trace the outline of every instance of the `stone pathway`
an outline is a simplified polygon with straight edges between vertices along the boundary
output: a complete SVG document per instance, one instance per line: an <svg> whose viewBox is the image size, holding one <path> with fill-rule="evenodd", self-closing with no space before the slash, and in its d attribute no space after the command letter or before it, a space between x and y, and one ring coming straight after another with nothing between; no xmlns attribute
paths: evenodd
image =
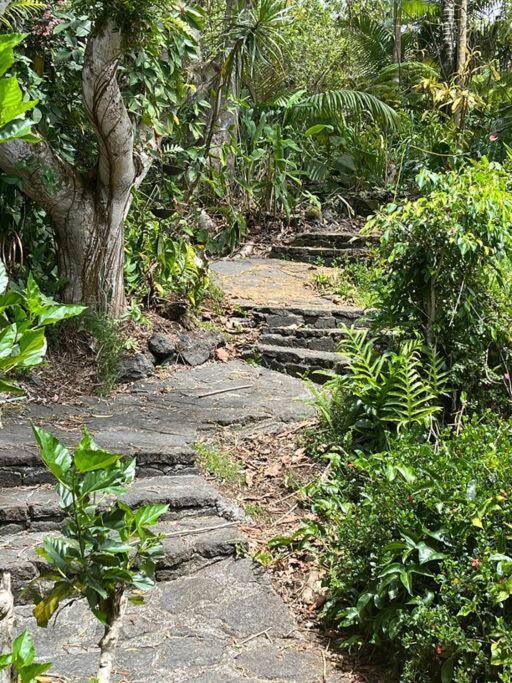
<svg viewBox="0 0 512 683"><path fill-rule="evenodd" d="M125 498L133 507L153 502L169 503L170 510L159 529L165 533L164 557L157 569L158 584L143 607L131 608L124 626L114 680L128 682L278 682L352 681L350 676L331 670L320 649L303 637L285 603L274 593L267 575L248 559L238 559L245 541L237 526L244 513L226 500L198 474L192 444L200 438L223 428L242 430L247 434L280 429L311 414L311 409L303 401L308 395L302 382L281 374L235 361L181 370L166 379L137 384L129 393L121 393L108 400L86 398L77 406L31 406L22 413L6 417L0 436L0 572L12 572L16 594L37 573L40 560L33 550L46 533L56 533L62 518L53 491L39 458L27 420L46 425L70 446L78 440L81 426L86 423L101 446L138 457L138 479ZM36 629L30 616L31 608L20 604L17 610L18 626L30 625L41 657L54 661L54 672L78 683L86 680L94 672L99 635L98 625L82 604L65 609L47 630Z"/></svg>
<svg viewBox="0 0 512 683"><path fill-rule="evenodd" d="M337 298L318 294L312 285L314 276L318 274L329 276L334 273L334 269L277 259L250 258L241 260L223 260L212 265L220 285L233 303L239 315L247 317L260 327L261 333L256 345L247 351L246 357L253 357L264 366L294 376L308 375L313 380L320 382L325 380L324 370L343 371L347 360L336 351L344 333L338 326L360 324L365 311L355 307L337 303Z"/></svg>

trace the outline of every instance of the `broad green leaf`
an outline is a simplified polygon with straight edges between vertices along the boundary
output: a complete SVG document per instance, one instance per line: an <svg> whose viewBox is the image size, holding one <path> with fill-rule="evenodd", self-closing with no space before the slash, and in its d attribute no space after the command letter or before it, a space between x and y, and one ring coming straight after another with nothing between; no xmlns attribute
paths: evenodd
<svg viewBox="0 0 512 683"><path fill-rule="evenodd" d="M1 671L11 665L13 661L12 653L1 655L0 656L0 671Z"/></svg>
<svg viewBox="0 0 512 683"><path fill-rule="evenodd" d="M5 327L0 333L0 358L6 358L10 357L13 353L16 344L17 336L17 327L14 323Z"/></svg>
<svg viewBox="0 0 512 683"><path fill-rule="evenodd" d="M13 644L12 653L18 669L20 665L25 666L31 665L35 657L35 649L33 640L28 630L24 630L14 641Z"/></svg>
<svg viewBox="0 0 512 683"><path fill-rule="evenodd" d="M120 460L123 456L119 454L115 454L99 449L92 449L79 446L74 453L74 462L77 469L80 473L92 472L98 470L106 469Z"/></svg>
<svg viewBox="0 0 512 683"><path fill-rule="evenodd" d="M131 551L131 546L128 544L110 539L108 539L98 548L99 552L105 552L111 554L125 553Z"/></svg>
<svg viewBox="0 0 512 683"><path fill-rule="evenodd" d="M25 394L24 390L14 381L9 381L4 379L0 379L0 392L15 394L20 396Z"/></svg>
<svg viewBox="0 0 512 683"><path fill-rule="evenodd" d="M38 324L42 326L50 325L79 315L86 310L86 307L78 305L54 304L56 305L50 305L44 310L40 314L38 318Z"/></svg>
<svg viewBox="0 0 512 683"><path fill-rule="evenodd" d="M333 126L326 124L316 124L307 129L304 134L307 137L313 136L323 132L327 130L329 132L333 132Z"/></svg>
<svg viewBox="0 0 512 683"><path fill-rule="evenodd" d="M39 680L39 677L47 671L52 668L52 663L34 663L18 671L18 675L20 679L21 683L32 683L37 680Z"/></svg>
<svg viewBox="0 0 512 683"><path fill-rule="evenodd" d="M138 509L135 515L135 519L137 527L150 526L156 524L159 518L168 511L169 507L167 504L157 504L153 505L149 505Z"/></svg>
<svg viewBox="0 0 512 683"><path fill-rule="evenodd" d="M56 583L52 590L35 606L33 613L38 625L41 627L46 627L51 617L58 608L61 602L74 594L74 588L68 583L63 581Z"/></svg>
<svg viewBox="0 0 512 683"><path fill-rule="evenodd" d="M47 344L43 329L32 329L25 331L19 340L19 354L17 358L17 366L25 368L31 367L40 364L46 352Z"/></svg>
<svg viewBox="0 0 512 683"><path fill-rule="evenodd" d="M20 116L35 107L38 101L32 101L24 100L22 92L16 77L5 78L0 79L0 127L7 125Z"/></svg>
<svg viewBox="0 0 512 683"><path fill-rule="evenodd" d="M69 450L62 445L53 435L43 429L33 425L33 431L40 450L41 456L46 465L59 482L66 484L68 483L68 475L72 462L72 458Z"/></svg>
<svg viewBox="0 0 512 683"><path fill-rule="evenodd" d="M133 585L140 590L147 591L154 587L155 581L146 576L141 574L137 574L132 577L132 581Z"/></svg>
<svg viewBox="0 0 512 683"><path fill-rule="evenodd" d="M446 555L441 552L439 552L432 548L422 541L423 542L418 543L417 545L419 560L420 564L424 564L431 561L445 559Z"/></svg>

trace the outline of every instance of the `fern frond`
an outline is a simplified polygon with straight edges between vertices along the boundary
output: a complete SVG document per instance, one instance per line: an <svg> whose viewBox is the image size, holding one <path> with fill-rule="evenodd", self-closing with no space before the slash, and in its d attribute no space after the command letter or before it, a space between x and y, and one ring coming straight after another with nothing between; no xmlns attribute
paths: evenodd
<svg viewBox="0 0 512 683"><path fill-rule="evenodd" d="M432 391L429 381L422 377L422 344L415 339L404 343L399 353L393 355L391 366L392 371L391 386L387 395L383 412L383 418L390 422L396 423L398 429L410 424L428 424L434 414L440 410L440 406L435 404L437 397Z"/></svg>
<svg viewBox="0 0 512 683"><path fill-rule="evenodd" d="M426 346L425 353L428 361L427 368L427 378L433 395L437 398L448 394L448 386L449 374L444 361L440 355L439 355L435 346Z"/></svg>

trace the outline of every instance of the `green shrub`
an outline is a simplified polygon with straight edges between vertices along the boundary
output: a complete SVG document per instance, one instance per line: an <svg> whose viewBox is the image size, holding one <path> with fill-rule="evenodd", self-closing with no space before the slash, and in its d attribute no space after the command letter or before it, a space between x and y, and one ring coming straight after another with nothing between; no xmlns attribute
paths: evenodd
<svg viewBox="0 0 512 683"><path fill-rule="evenodd" d="M369 221L367 229L381 231L380 259L381 271L380 283L381 325L401 329L407 337L420 331L427 343L436 347L447 363L455 387L468 392L482 386L500 382L506 370L506 359L509 355L511 322L510 291L506 277L512 252L512 200L510 177L505 168L485 159L446 174L436 174L426 171L419 175L419 186L427 195L399 206L391 204Z"/></svg>
<svg viewBox="0 0 512 683"><path fill-rule="evenodd" d="M473 419L459 432L445 431L437 446L427 442L419 445L408 438L397 438L386 453L342 455L341 449L326 456L331 466L330 475L308 489L318 521L307 521L299 534L301 547L313 551L325 572L324 582L328 590L323 616L338 629L347 645L377 648L394 667L390 680L415 683L438 681L512 681L512 421L497 423Z"/></svg>
<svg viewBox="0 0 512 683"><path fill-rule="evenodd" d="M12 374L35 367L42 362L47 350L46 328L62 321L78 315L86 309L82 306L62 304L43 294L32 276L28 277L25 289L16 289L8 286L8 279L3 262L0 261L0 392L23 393L18 384L10 379Z"/></svg>
<svg viewBox="0 0 512 683"><path fill-rule="evenodd" d="M447 375L443 362L432 347L426 347L418 340L404 341L396 351L379 349L375 339L369 338L368 331L345 328L346 338L339 349L349 361L346 374L326 373L331 377L320 390L312 385L313 401L322 424L332 438L379 448L384 446L390 434L410 428L424 435L433 429L436 415L441 412L443 396L446 392Z"/></svg>
<svg viewBox="0 0 512 683"><path fill-rule="evenodd" d="M192 306L198 306L208 291L209 280L207 263L196 247L186 238L188 227L174 217L160 220L148 218L147 209L140 200L136 202L127 220L126 239L125 279L129 293L149 304L161 302L173 295L187 298Z"/></svg>

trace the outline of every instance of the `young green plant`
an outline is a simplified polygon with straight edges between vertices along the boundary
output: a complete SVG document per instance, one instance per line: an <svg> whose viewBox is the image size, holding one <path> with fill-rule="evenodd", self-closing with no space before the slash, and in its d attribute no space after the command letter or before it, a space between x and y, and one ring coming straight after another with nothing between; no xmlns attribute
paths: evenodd
<svg viewBox="0 0 512 683"><path fill-rule="evenodd" d="M61 537L47 537L37 552L48 564L36 581L52 582L51 588L43 594L37 594L34 615L39 626L45 627L58 608L80 598L85 598L93 614L104 626L104 634L100 642L100 656L97 675L97 683L106 683L110 681L121 625L128 599L137 604L143 602L140 593L153 587L156 562L162 555L161 535L150 530L169 507L163 504L149 505L132 511L120 498L135 477L135 460L103 450L96 444L87 430L73 454L52 435L41 428L33 427L43 461L56 480L61 507L65 514L65 523Z"/></svg>

